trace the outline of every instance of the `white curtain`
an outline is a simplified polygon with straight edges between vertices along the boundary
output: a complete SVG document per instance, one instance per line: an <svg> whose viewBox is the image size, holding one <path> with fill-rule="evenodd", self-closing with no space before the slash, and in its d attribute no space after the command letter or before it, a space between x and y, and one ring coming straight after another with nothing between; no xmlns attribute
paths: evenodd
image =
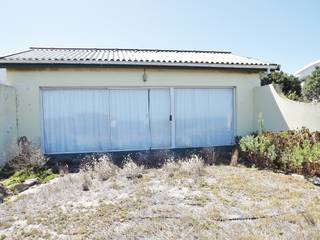
<svg viewBox="0 0 320 240"><path fill-rule="evenodd" d="M175 105L176 147L200 147L224 145L228 145L232 143L233 139L233 93L232 89L175 89Z"/></svg>
<svg viewBox="0 0 320 240"><path fill-rule="evenodd" d="M44 89L42 94L44 138L45 153L89 152L115 150L135 150L165 148L170 148L171 144L170 101L170 89L64 89ZM233 89L175 89L174 98L176 143L176 147L198 147L228 145L233 142Z"/></svg>
<svg viewBox="0 0 320 240"><path fill-rule="evenodd" d="M43 115L44 135L44 145L46 153L73 152L103 151L110 149L110 135L109 112L108 105L107 105L109 94L107 90L87 89L61 89L57 90L42 90Z"/></svg>
<svg viewBox="0 0 320 240"><path fill-rule="evenodd" d="M149 100L150 98L149 104L150 118L151 140L151 148L156 149L166 148L170 148L171 144L171 136L170 113L170 93L169 89L149 89Z"/></svg>
<svg viewBox="0 0 320 240"><path fill-rule="evenodd" d="M128 90L110 90L110 104L111 126L111 146L112 150L131 150L146 149L150 148L150 134L149 127L148 104L148 90L139 90L132 89Z"/></svg>

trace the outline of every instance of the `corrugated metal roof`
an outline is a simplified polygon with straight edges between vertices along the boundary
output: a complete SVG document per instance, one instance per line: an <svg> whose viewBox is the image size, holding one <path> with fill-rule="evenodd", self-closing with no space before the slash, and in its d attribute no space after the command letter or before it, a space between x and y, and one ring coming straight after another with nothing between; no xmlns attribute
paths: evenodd
<svg viewBox="0 0 320 240"><path fill-rule="evenodd" d="M235 55L230 52L216 51L175 50L141 49L119 49L97 48L36 48L32 47L30 50L6 56L0 58L0 65L6 66L14 64L72 64L95 65L112 65L135 66L165 66L188 67L246 68L271 69L275 69L279 67L277 64L273 64L252 58L239 56Z"/></svg>

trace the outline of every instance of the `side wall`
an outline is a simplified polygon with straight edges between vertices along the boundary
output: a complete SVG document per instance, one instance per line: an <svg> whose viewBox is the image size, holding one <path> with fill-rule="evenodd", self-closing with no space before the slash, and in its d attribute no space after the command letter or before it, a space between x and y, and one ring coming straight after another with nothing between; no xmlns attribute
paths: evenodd
<svg viewBox="0 0 320 240"><path fill-rule="evenodd" d="M264 120L265 130L272 131L291 130L303 127L306 127L313 131L320 130L320 104L305 103L293 101L279 95L271 84L267 86L260 87L254 88L255 110L255 117L256 129L258 129L258 117L260 112Z"/></svg>
<svg viewBox="0 0 320 240"><path fill-rule="evenodd" d="M6 69L4 68L0 68L0 84L6 84Z"/></svg>
<svg viewBox="0 0 320 240"><path fill-rule="evenodd" d="M0 84L0 166L4 164L9 159L13 149L12 147L16 142L17 138L16 105L16 92L14 88L9 86L3 85Z"/></svg>
<svg viewBox="0 0 320 240"><path fill-rule="evenodd" d="M39 144L41 140L41 119L40 106L41 102L40 95L40 88L43 87L142 87L236 87L236 135L244 135L253 131L254 126L253 119L254 115L253 110L253 89L260 85L259 73L250 73L228 70L184 70L162 69L146 69L147 81L143 82L143 69L97 68L51 68L49 69L9 69L7 72L9 82L17 89L18 121L19 119L18 136L26 136L34 142Z"/></svg>

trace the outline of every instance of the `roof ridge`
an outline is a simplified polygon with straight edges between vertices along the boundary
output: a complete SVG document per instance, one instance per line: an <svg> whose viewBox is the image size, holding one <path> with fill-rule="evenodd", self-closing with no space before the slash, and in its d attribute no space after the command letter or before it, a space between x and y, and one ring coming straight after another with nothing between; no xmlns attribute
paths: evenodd
<svg viewBox="0 0 320 240"><path fill-rule="evenodd" d="M77 47L79 48L73 47L70 48L66 47L30 47L30 50L39 50L43 49L52 50L112 50L116 51L120 50L129 51L149 51L168 52L188 52L203 53L207 53L226 54L230 54L233 52L229 51L225 51L207 50L194 50L188 49L190 50L174 49L157 49L137 48L85 48Z"/></svg>

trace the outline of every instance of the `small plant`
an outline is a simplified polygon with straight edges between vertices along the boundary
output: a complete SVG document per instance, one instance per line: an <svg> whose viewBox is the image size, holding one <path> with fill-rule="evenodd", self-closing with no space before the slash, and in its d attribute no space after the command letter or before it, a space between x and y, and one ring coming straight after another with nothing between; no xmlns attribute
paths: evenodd
<svg viewBox="0 0 320 240"><path fill-rule="evenodd" d="M261 111L258 116L258 134L261 135L264 131L264 126L265 128L264 124L264 120Z"/></svg>
<svg viewBox="0 0 320 240"><path fill-rule="evenodd" d="M26 168L31 168L35 167L37 168L41 168L47 163L48 159L42 154L41 150L33 145L32 142L27 139L28 138L24 136L19 138L18 143L17 145L12 146L10 150L12 158L8 163L8 166L16 170L18 170Z"/></svg>
<svg viewBox="0 0 320 240"><path fill-rule="evenodd" d="M205 168L203 159L196 155L192 155L191 158L184 159L177 161L175 161L172 159L167 160L162 169L167 175L168 177L172 177L176 175L189 176L195 176L195 177L203 175Z"/></svg>
<svg viewBox="0 0 320 240"><path fill-rule="evenodd" d="M163 167L162 166L162 170L166 173L168 177L172 177L176 174L175 173L179 171L181 166L179 162L177 162L172 159L168 159L165 163Z"/></svg>
<svg viewBox="0 0 320 240"><path fill-rule="evenodd" d="M51 169L37 169L27 168L15 172L11 177L7 179L3 182L6 187L11 187L17 184L22 183L26 180L29 179L36 179L42 183L46 183L51 180L55 178L57 175L58 174L54 174Z"/></svg>
<svg viewBox="0 0 320 240"><path fill-rule="evenodd" d="M300 101L301 99L301 98L295 91L291 91L287 94L287 98L294 101Z"/></svg>
<svg viewBox="0 0 320 240"><path fill-rule="evenodd" d="M275 150L275 147L272 143L266 136L262 135L255 136L249 135L251 136L244 137L240 139L240 148L242 152L244 152L250 161L257 166L262 167L270 167L277 156L277 154Z"/></svg>
<svg viewBox="0 0 320 240"><path fill-rule="evenodd" d="M80 177L80 181L82 184L82 190L85 191L89 191L93 183L93 179L97 179L100 181L105 181L107 180L118 173L118 167L113 164L109 156L107 155L103 155L96 158L96 156L86 156L85 159L87 163L82 166L79 173Z"/></svg>
<svg viewBox="0 0 320 240"><path fill-rule="evenodd" d="M121 169L121 173L126 176L126 177L130 179L138 177L138 178L142 176L143 168L144 170L143 166L138 166L129 156L125 159L123 168Z"/></svg>
<svg viewBox="0 0 320 240"><path fill-rule="evenodd" d="M191 158L184 161L181 161L181 165L180 170L183 172L188 174L189 175L200 176L203 174L204 168L204 161L196 155L192 155Z"/></svg>
<svg viewBox="0 0 320 240"><path fill-rule="evenodd" d="M93 163L93 167L92 169L98 176L99 180L104 181L108 180L110 177L115 175L118 171L118 167L113 164L110 159L109 156L105 155L102 155L97 161Z"/></svg>
<svg viewBox="0 0 320 240"><path fill-rule="evenodd" d="M91 186L92 186L92 175L89 175L91 174L85 171L83 171L81 172L80 170L80 177L82 181L82 190L85 191L89 191Z"/></svg>

